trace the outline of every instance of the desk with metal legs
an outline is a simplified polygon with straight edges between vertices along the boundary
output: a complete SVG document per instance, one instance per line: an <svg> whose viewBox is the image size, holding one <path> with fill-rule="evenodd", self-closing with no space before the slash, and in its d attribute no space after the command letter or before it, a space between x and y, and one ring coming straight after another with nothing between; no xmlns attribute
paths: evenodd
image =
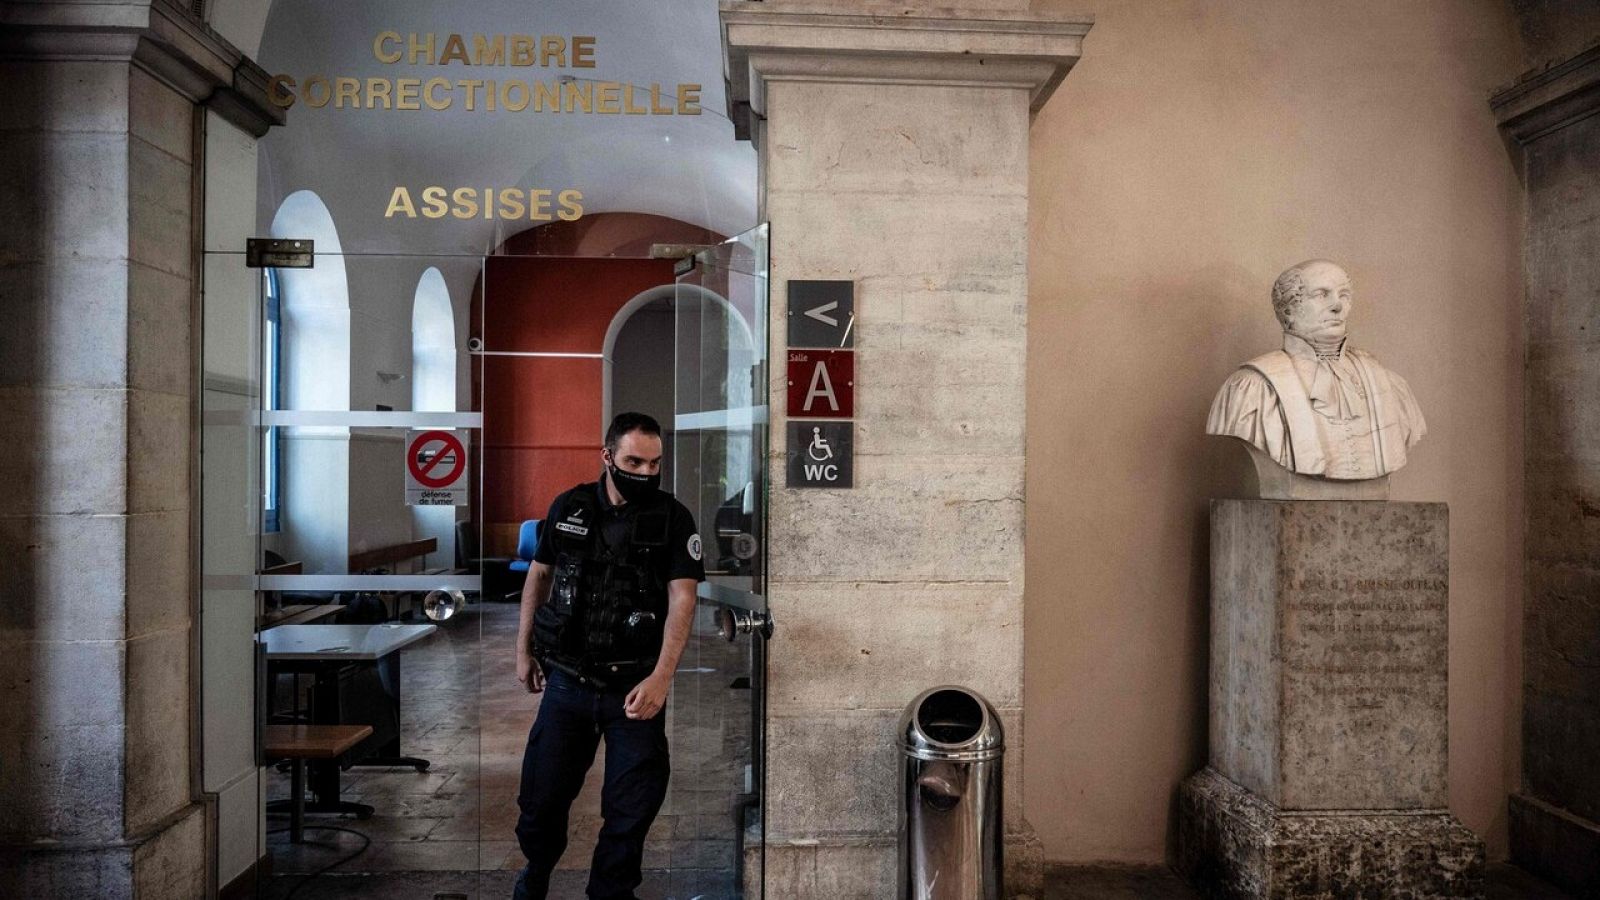
<svg viewBox="0 0 1600 900"><path fill-rule="evenodd" d="M372 753L352 764L359 766L408 766L426 772L430 761L403 755L400 740L401 684L400 649L431 635L437 628L431 624L384 623L360 625L285 625L260 632L259 639L264 646L269 680L277 674L312 674L312 724L353 724L340 721L343 705L340 687L350 674L363 667L374 668L393 718L393 734ZM340 799L338 759L313 761L308 781L315 800L304 808L306 813L351 813L365 819L373 813L373 807ZM268 805L269 812L288 809L282 800Z"/></svg>

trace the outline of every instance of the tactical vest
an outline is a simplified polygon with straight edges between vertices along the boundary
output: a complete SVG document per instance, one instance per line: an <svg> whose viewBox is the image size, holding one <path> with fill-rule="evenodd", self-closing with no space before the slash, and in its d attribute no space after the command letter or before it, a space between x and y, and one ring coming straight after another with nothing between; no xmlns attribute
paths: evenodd
<svg viewBox="0 0 1600 900"><path fill-rule="evenodd" d="M667 604L666 586L660 572L665 557L671 505L659 501L647 507L633 502L623 507L625 526L621 541L613 547L605 541L601 503L594 485L585 485L571 492L556 518L545 523L541 540L552 540L557 553L553 588L547 601L539 606L534 621L534 652L546 668L558 669L601 687L631 686L653 670L660 652Z"/></svg>

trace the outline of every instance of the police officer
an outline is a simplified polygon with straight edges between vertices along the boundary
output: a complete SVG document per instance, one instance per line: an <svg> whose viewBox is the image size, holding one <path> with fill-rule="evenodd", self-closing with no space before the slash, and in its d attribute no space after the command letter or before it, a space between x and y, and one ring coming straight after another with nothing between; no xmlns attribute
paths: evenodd
<svg viewBox="0 0 1600 900"><path fill-rule="evenodd" d="M541 528L539 543L523 590L517 648L517 677L530 693L545 692L527 742L518 797L520 812L516 833L527 864L515 885L515 900L545 899L551 873L567 845L568 815L603 736L606 747L601 829L592 859L586 895L593 900L631 900L640 882L644 839L665 797L669 772L664 706L690 630L696 599L696 582L704 580L701 545L690 510L659 487L663 443L659 423L642 413L622 413L610 423L601 455L604 470L599 481L579 485L556 497Z"/></svg>

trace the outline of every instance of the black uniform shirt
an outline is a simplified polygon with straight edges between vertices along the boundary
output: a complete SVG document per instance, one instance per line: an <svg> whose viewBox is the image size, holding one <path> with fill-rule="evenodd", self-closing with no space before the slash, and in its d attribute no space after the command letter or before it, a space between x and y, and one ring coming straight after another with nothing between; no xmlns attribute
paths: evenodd
<svg viewBox="0 0 1600 900"><path fill-rule="evenodd" d="M669 505L666 543L667 553L656 556L663 584L678 579L689 578L698 582L705 580L701 539L697 532L693 516L689 509L670 494L657 490L653 499L631 502L619 507L611 504L603 482L598 481L578 485L555 498L540 530L540 539L533 556L533 562L554 566L558 556L555 540L546 539L562 512L570 495L577 491L592 491L598 496L601 513L601 537L606 546L615 546L626 538L628 515L664 503Z"/></svg>

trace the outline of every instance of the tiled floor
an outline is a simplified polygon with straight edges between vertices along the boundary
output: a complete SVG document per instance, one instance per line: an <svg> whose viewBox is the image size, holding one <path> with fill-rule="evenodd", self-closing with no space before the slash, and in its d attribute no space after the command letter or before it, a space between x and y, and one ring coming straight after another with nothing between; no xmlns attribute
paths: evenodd
<svg viewBox="0 0 1600 900"><path fill-rule="evenodd" d="M1200 896L1168 869L1157 867L1096 867L1052 867L1048 872L1043 900L1199 900ZM1486 900L1572 900L1568 896L1521 870L1507 864L1495 864L1488 867Z"/></svg>
<svg viewBox="0 0 1600 900"><path fill-rule="evenodd" d="M431 640L404 652L402 744L404 751L432 761L426 774L406 769L354 769L344 774L345 797L375 805L378 814L368 820L315 818L311 821L360 832L309 831L305 845L290 845L284 833L269 836L275 874L262 885L261 897L281 899L293 891L295 900L506 898L522 861L513 836L522 749L538 704L514 679L515 605L472 607L444 624ZM670 797L647 842L644 900L731 899L734 852L732 807L744 783L743 762L749 754L749 690L731 687L732 675L745 673L747 645L722 643L703 620L680 668L668 715L674 774ZM1165 868L1076 867L1051 870L1042 900L1192 900L1198 896ZM574 809L572 839L552 887L553 900L581 899L597 827L603 750ZM1491 866L1489 900L1569 900L1564 895L1511 866ZM271 773L268 789L273 798L287 796L287 776ZM307 875L347 856L353 857L330 872L308 880ZM283 827L284 819L274 816L268 826Z"/></svg>
<svg viewBox="0 0 1600 900"><path fill-rule="evenodd" d="M380 898L384 900L432 900L440 895L473 900L499 900L509 897L512 873L500 872L479 875L448 873L429 873L356 876L328 875L310 882L296 894L296 900L342 900L346 898ZM1152 867L1073 867L1052 869L1047 875L1043 900L1198 900L1198 895L1167 869ZM1573 900L1568 896L1512 866L1500 864L1489 866L1487 900ZM554 895L581 897L581 873L567 872L559 889L573 893ZM641 891L642 900L658 900L665 895ZM781 895L769 893L773 900L782 900Z"/></svg>
<svg viewBox="0 0 1600 900"><path fill-rule="evenodd" d="M352 768L342 775L343 798L370 804L378 810L371 819L313 817L307 821L361 832L370 843L351 833L310 829L302 845L289 844L286 832L268 835L275 875L266 896L281 896L304 877L348 855L353 857L299 890L294 897L367 895L353 876L392 873L438 873L402 881L402 894L383 887L371 896L394 900L402 896L434 897L436 884L476 889L477 882L507 884L524 862L513 835L522 752L539 701L515 680L513 652L518 610L513 603L470 607L444 624L430 640L403 651L401 752L430 760L429 770ZM750 741L750 690L732 683L747 672L749 645L722 643L708 619L701 620L682 661L669 704L668 723L673 772L668 799L645 844L648 898L730 897L735 876L734 803L744 788ZM572 839L561 862L555 898L580 898L600 821L599 791L605 756L603 746L572 812ZM288 776L270 772L268 794L271 799L288 796ZM359 893L321 894L323 882ZM284 828L285 817L272 816L268 828Z"/></svg>

